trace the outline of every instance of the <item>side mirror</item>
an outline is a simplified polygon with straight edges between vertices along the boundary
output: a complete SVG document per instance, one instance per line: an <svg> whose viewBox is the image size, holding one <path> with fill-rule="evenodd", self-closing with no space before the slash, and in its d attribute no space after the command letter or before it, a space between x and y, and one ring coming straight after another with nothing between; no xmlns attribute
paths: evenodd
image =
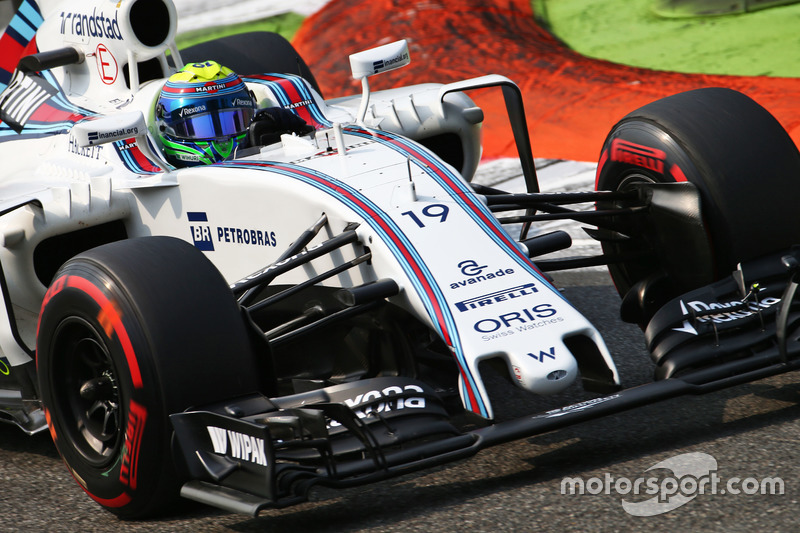
<svg viewBox="0 0 800 533"><path fill-rule="evenodd" d="M363 79L369 76L397 69L407 65L411 62L406 39L357 53L349 56L352 75L354 79Z"/></svg>
<svg viewBox="0 0 800 533"><path fill-rule="evenodd" d="M128 139L135 138L138 147L142 154L160 166L166 173L170 173L170 166L159 153L150 149L147 125L142 111L134 111L105 116L92 120L85 120L74 125L71 131L79 146L83 147L100 145Z"/></svg>
<svg viewBox="0 0 800 533"><path fill-rule="evenodd" d="M391 43L350 55L351 72L354 79L362 81L362 98L358 113L358 122L362 127L369 101L369 90L368 77L400 68L411 63L406 39Z"/></svg>
<svg viewBox="0 0 800 533"><path fill-rule="evenodd" d="M98 119L79 122L73 126L72 133L80 147L84 147L104 144L137 137L147 134L147 126L143 114L137 111L104 116Z"/></svg>

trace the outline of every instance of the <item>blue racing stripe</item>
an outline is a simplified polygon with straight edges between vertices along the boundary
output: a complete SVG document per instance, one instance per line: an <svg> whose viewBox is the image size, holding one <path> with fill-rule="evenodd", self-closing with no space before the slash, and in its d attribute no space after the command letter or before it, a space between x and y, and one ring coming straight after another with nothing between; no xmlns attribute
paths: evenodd
<svg viewBox="0 0 800 533"><path fill-rule="evenodd" d="M315 121L322 126L329 127L333 125L325 116L317 104L304 79L294 75L288 75L273 73L269 73L262 76L289 81L302 100L308 102L304 107ZM275 96L280 106L286 109L292 109L296 103L279 82L275 80L266 79L262 77L243 77L244 81L250 83L257 83L267 86Z"/></svg>
<svg viewBox="0 0 800 533"><path fill-rule="evenodd" d="M316 121L327 126L331 126L332 124L324 115L315 102L314 97L304 79L294 76L285 76L277 73L276 77L281 77L290 81L301 96L312 103L306 106Z"/></svg>
<svg viewBox="0 0 800 533"><path fill-rule="evenodd" d="M22 16L15 16L9 28L18 33L26 43L33 39L37 29L37 26L32 25L26 17Z"/></svg>
<svg viewBox="0 0 800 533"><path fill-rule="evenodd" d="M27 45L30 39L26 39L24 35L18 30L14 26L9 26L6 30L4 35L6 35L12 38L19 44L23 47Z"/></svg>
<svg viewBox="0 0 800 533"><path fill-rule="evenodd" d="M30 0L25 0L21 5L18 11L18 13L22 14L36 30L42 24L44 20L35 3Z"/></svg>

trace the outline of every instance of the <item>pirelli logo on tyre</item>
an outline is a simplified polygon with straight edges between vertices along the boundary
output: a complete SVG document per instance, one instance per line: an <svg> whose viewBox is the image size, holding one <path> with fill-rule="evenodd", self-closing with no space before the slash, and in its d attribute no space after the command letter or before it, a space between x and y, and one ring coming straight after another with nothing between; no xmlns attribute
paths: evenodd
<svg viewBox="0 0 800 533"><path fill-rule="evenodd" d="M631 164L651 170L660 174L664 173L666 154L664 151L637 144L619 138L613 140L611 144L611 160L618 162Z"/></svg>

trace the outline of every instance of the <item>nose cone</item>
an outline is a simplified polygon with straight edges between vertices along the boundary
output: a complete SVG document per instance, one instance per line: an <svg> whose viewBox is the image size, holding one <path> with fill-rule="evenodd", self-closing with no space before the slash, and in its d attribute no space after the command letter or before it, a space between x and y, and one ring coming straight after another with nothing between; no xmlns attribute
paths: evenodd
<svg viewBox="0 0 800 533"><path fill-rule="evenodd" d="M565 346L559 345L538 349L522 354L508 354L508 362L513 375L518 386L534 393L544 395L550 395L563 391L575 381L579 374L576 360L569 350Z"/></svg>

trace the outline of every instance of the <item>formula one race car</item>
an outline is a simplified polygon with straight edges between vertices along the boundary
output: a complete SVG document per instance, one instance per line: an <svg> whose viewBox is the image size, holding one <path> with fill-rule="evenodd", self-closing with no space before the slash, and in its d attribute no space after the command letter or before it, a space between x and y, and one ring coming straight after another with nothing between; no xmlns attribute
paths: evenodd
<svg viewBox="0 0 800 533"><path fill-rule="evenodd" d="M62 3L24 0L0 43L0 154L3 164L0 204L0 287L4 303L0 320L0 418L34 434L47 428L77 483L99 504L124 518L154 514L175 495L248 514L301 502L315 484L345 488L468 457L489 446L683 394L700 394L800 367L796 291L800 274L800 227L791 217L800 194L800 155L787 133L765 109L741 93L715 87L678 94L635 110L614 126L602 148L595 192L540 194L520 92L512 81L495 74L451 84L427 84L370 92L368 77L409 63L408 46L403 40L350 56L353 78L362 81L363 94L324 101L309 69L284 39L265 33L232 36L179 51L175 45L176 12L171 0L74 0ZM642 327L655 367L654 382L624 391L613 358L597 329L556 290L547 271L606 264L620 293L622 317ZM495 87L503 93L529 192L514 194L470 183L479 163L482 113L464 91ZM497 422L481 373L491 366L532 394L555 395L579 380L592 399L518 419ZM537 233L536 222L566 218L585 223L604 250L599 257L536 259L571 245L567 233ZM210 131L227 137L209 142ZM573 206L593 201L590 211Z"/></svg>

